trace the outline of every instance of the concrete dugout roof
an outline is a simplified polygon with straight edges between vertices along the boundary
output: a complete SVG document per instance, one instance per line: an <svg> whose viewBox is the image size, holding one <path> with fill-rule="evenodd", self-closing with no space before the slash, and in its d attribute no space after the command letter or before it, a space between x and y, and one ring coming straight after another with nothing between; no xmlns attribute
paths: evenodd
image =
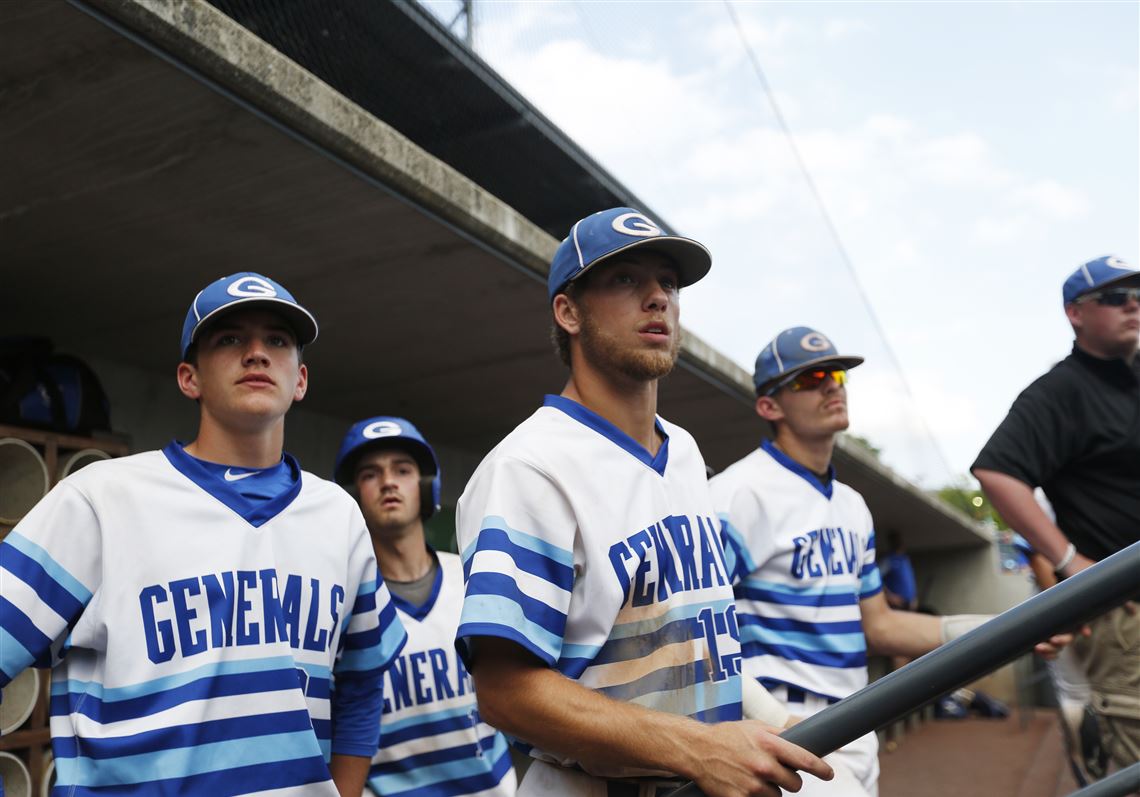
<svg viewBox="0 0 1140 797"><path fill-rule="evenodd" d="M482 454L538 405L542 392L558 392L566 375L549 348L544 273L557 241L528 219L369 114L201 0L95 0L85 5L20 0L0 4L0 89L6 98L0 130L0 248L0 335L45 334L55 338L59 350L74 350L165 374L177 363L178 333L190 299L207 281L233 271L257 269L281 281L313 311L321 325L320 339L305 354L313 376L308 408L349 420L380 412L411 415L434 443ZM722 468L754 447L759 437L748 374L690 334L678 369L662 384L661 413L694 433L711 466ZM988 544L986 536L964 518L859 452L843 446L835 458L842 478L865 495L881 532L898 527L914 551Z"/></svg>

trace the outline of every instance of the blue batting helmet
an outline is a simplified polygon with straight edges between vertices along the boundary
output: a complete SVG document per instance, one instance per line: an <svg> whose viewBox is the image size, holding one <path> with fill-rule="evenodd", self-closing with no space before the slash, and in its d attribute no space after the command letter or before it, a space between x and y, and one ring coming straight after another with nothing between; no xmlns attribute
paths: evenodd
<svg viewBox="0 0 1140 797"><path fill-rule="evenodd" d="M343 486L354 483L356 465L361 455L372 448L399 447L411 454L418 464L421 474L420 494L421 502L421 516L426 519L439 510L441 503L441 471L435 452L417 428L409 421L403 418L390 416L377 416L360 421L351 426L342 441L334 467L334 480Z"/></svg>

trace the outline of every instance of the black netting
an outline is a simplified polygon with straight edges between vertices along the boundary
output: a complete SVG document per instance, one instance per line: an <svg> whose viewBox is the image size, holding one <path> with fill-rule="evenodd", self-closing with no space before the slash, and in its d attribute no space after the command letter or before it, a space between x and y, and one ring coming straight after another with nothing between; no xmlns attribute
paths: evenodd
<svg viewBox="0 0 1140 797"><path fill-rule="evenodd" d="M601 208L640 203L600 168L429 14L415 3L362 0L208 0L215 7L358 104L522 213L555 237L562 238L576 220Z"/></svg>

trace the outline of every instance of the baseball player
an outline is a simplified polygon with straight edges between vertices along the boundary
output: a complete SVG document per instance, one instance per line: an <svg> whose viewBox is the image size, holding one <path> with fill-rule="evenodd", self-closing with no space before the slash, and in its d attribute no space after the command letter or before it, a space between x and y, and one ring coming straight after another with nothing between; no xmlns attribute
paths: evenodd
<svg viewBox="0 0 1140 797"><path fill-rule="evenodd" d="M433 550L425 540L424 521L440 509L441 471L434 451L412 422L396 417L373 417L354 424L343 438L334 471L335 480L355 494L365 517L381 573L392 594L397 613L409 636L408 643L386 675L380 747L373 758L368 785L377 796L416 795L420 797L512 797L516 782L505 737L479 719L472 682L454 646L463 595L463 570L458 555Z"/></svg>
<svg viewBox="0 0 1140 797"><path fill-rule="evenodd" d="M819 759L767 732L761 723L740 721L741 688L736 616L702 457L691 435L656 415L658 380L672 369L680 347L679 290L703 277L712 265L708 251L696 241L664 234L645 214L617 207L580 220L555 252L548 279L555 343L571 374L561 394L551 396L483 459L458 502L457 527L467 587L456 641L475 679L481 714L534 759L519 788L522 795L649 797L676 788L679 778L694 779L708 795L771 795L799 789L798 768L827 778L830 770Z"/></svg>
<svg viewBox="0 0 1140 797"><path fill-rule="evenodd" d="M735 588L745 678L758 680L782 703L792 721L817 712L867 685L867 647L881 654L916 658L984 623L989 615L933 616L891 609L883 594L881 578L875 563L875 536L871 515L860 494L837 480L831 462L836 436L848 427L846 392L847 370L863 363L863 357L839 354L829 339L816 330L798 326L782 332L758 354L754 377L757 414L773 425L775 437L709 481L722 526L728 571ZM826 758L836 772L832 784L807 776L802 794L859 797L877 794L877 739L873 732Z"/></svg>
<svg viewBox="0 0 1140 797"><path fill-rule="evenodd" d="M54 666L50 717L58 790L73 795L246 795L359 797L379 738L382 674L406 640L378 570L363 519L355 503L333 484L307 473L282 449L285 413L306 394L308 375L300 350L318 336L315 318L279 284L259 274L239 273L212 282L193 299L183 327L177 379L181 393L199 404L199 429L194 441L88 466L59 483L0 544L0 687L28 666Z"/></svg>

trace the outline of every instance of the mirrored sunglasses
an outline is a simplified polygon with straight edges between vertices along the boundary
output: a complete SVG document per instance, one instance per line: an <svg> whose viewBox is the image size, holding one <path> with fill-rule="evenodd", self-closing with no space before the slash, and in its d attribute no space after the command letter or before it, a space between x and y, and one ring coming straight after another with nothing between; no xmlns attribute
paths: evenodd
<svg viewBox="0 0 1140 797"><path fill-rule="evenodd" d="M1095 301L1100 305L1105 306L1120 307L1124 305L1130 300L1140 302L1140 287L1134 288L1120 288L1090 293L1077 299L1078 304L1089 301Z"/></svg>
<svg viewBox="0 0 1140 797"><path fill-rule="evenodd" d="M841 386L847 384L847 371L843 369L814 369L800 372L788 380L779 383L767 393L771 396L783 387L787 386L794 392L818 389L830 377L835 384Z"/></svg>

